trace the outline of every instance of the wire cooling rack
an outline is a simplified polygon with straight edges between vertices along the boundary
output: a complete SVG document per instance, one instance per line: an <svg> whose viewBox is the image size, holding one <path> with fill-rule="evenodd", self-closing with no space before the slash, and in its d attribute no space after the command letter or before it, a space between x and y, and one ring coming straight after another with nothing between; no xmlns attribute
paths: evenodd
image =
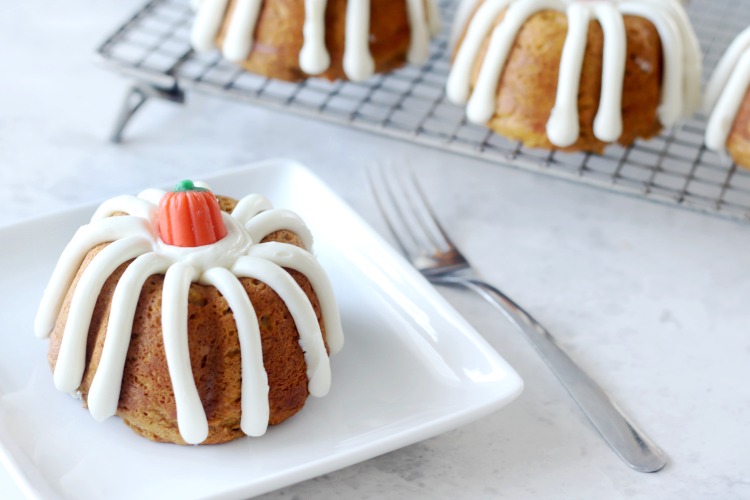
<svg viewBox="0 0 750 500"><path fill-rule="evenodd" d="M525 148L466 121L463 108L449 103L443 91L449 68L449 26L458 0L442 0L441 5L445 27L442 35L433 42L431 58L423 67L410 66L386 75L379 75L364 83L332 82L313 78L298 84L271 80L245 72L215 54L195 54L190 49L189 36L193 15L188 0L151 0L118 29L98 48L98 54L107 66L136 80L125 102L111 138L118 142L129 119L151 97L183 102L185 91L193 90L306 115L482 159L493 163L515 166L662 202L750 222L750 169L737 168L729 159L704 149L703 142L706 118L699 115L649 141L639 141L627 148L611 146L602 154L550 152ZM750 24L750 3L733 0L691 0L688 9L704 52L704 81L734 36Z"/></svg>

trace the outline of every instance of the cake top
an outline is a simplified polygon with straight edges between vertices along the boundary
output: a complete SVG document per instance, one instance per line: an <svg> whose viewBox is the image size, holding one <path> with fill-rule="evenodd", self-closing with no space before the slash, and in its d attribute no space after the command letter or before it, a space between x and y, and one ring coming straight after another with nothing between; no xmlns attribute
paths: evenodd
<svg viewBox="0 0 750 500"><path fill-rule="evenodd" d="M251 304L238 278L245 277L257 279L272 288L286 304L297 327L307 366L308 390L314 396L324 396L330 388L330 366L322 333L313 307L306 295L284 268L297 270L308 278L319 301L330 352L337 353L343 344L340 318L331 286L325 273L311 253L312 235L300 217L287 209L274 209L267 198L255 193L242 198L230 214L219 211L215 197L206 184L183 181L171 192L148 188L137 196L124 195L105 201L95 212L90 222L79 229L61 255L43 296L35 321L35 333L40 338L50 336L67 294L88 252L99 244L110 243L96 254L82 273L73 293L54 374L55 385L61 391L74 393L81 383L85 368L87 338L96 301L107 278L121 265L132 260L116 285L101 359L89 392L87 402L92 415L100 421L116 413L133 320L141 288L148 276L164 273L161 313L165 353L174 392L180 433L186 442L196 444L206 439L208 432L206 416L193 379L187 337L187 303L191 282L217 287L234 314L240 340L243 372L241 429L247 434L256 436L264 433L268 424L268 385L263 363L258 322ZM279 230L288 230L298 235L304 249L287 243L261 241L268 235Z"/></svg>

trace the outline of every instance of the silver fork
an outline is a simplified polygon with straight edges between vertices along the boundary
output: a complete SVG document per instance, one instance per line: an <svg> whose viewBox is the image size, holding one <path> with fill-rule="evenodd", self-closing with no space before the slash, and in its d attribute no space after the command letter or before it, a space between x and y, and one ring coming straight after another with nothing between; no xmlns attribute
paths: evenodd
<svg viewBox="0 0 750 500"><path fill-rule="evenodd" d="M412 172L402 173L397 180L394 171L381 168L370 168L368 174L370 187L386 223L402 252L423 275L433 284L464 287L475 292L495 306L522 332L596 429L616 454L633 469L642 472L656 472L666 465L667 457L634 423L627 418L601 387L564 352L550 333L527 312L500 290L478 278L469 263L448 236L433 212Z"/></svg>

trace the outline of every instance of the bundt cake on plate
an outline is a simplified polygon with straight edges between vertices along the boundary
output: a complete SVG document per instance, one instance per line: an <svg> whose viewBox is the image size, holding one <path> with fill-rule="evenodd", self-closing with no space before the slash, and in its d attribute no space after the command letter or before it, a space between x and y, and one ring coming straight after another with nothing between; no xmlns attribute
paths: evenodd
<svg viewBox="0 0 750 500"><path fill-rule="evenodd" d="M447 96L452 102L467 105L468 121L486 125L499 134L530 147L600 152L610 143L631 144L636 138L648 138L688 116L700 105L701 54L699 45L683 7L678 0L591 1L587 0L465 0L459 8L454 28L455 40L454 58L447 83Z"/></svg>
<svg viewBox="0 0 750 500"><path fill-rule="evenodd" d="M265 197L251 194L238 201L213 195L205 186L183 180L172 193L150 188L137 196L119 196L104 202L64 249L44 293L35 322L36 336L49 338L49 359L57 389L79 396L97 421L116 414L132 429L151 440L185 444L212 444L265 433L268 425L282 422L302 409L309 394L323 397L329 390L331 375L328 354L341 350L343 339L337 305L327 276L310 252L313 236L298 215L288 210L274 209Z"/></svg>
<svg viewBox="0 0 750 500"><path fill-rule="evenodd" d="M750 28L747 28L734 39L718 63L707 85L704 100L704 110L709 117L705 134L705 146L713 151L727 152L738 165L750 168Z"/></svg>
<svg viewBox="0 0 750 500"><path fill-rule="evenodd" d="M374 74L390 71L408 63L421 64L428 58L430 38L441 29L436 0L292 0L199 0L195 2L197 11L191 35L192 47L201 53L219 47L224 57L251 72L282 80L297 81L316 76L331 80L344 79L355 81L365 80Z"/></svg>

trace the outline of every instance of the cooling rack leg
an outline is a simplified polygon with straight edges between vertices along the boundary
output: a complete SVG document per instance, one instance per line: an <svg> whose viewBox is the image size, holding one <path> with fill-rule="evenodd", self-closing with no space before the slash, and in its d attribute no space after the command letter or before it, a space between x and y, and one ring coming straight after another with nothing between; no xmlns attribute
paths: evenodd
<svg viewBox="0 0 750 500"><path fill-rule="evenodd" d="M121 143L124 130L131 119L142 106L151 98L157 98L181 104L185 102L185 93L176 84L170 88L162 88L143 83L136 83L129 88L120 111L118 115L112 132L110 136L110 140L115 143Z"/></svg>

